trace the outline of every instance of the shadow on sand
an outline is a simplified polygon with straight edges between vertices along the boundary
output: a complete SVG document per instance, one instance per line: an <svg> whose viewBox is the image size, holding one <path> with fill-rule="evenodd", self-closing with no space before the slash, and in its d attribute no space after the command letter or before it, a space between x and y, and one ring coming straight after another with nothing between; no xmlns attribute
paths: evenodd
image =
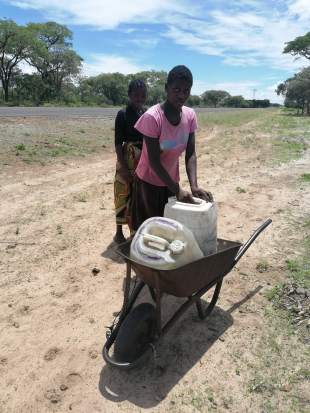
<svg viewBox="0 0 310 413"><path fill-rule="evenodd" d="M221 335L233 325L234 320L231 313L238 308L261 290L262 286L258 286L242 300L234 304L229 310L225 311L216 306L210 315L204 320L200 320L197 314L196 306L192 305L189 309L176 324L157 349L157 357L151 356L145 363L130 371L118 371L107 365L101 371L99 383L99 390L104 398L116 403L127 401L141 408L152 408L159 404L196 363L204 356ZM168 295L163 301L168 309L169 319L185 299L178 299ZM202 303L205 307L208 303L202 299Z"/></svg>
<svg viewBox="0 0 310 413"><path fill-rule="evenodd" d="M124 258L120 255L116 253L115 248L119 245L114 241L113 241L107 246L106 250L101 253L101 255L102 257L110 259L118 263L120 263L125 262Z"/></svg>

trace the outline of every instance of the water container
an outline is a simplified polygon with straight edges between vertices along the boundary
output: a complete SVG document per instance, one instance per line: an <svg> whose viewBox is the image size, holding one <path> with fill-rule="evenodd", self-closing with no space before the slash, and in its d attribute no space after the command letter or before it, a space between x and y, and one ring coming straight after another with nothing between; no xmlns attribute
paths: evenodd
<svg viewBox="0 0 310 413"><path fill-rule="evenodd" d="M140 226L131 243L130 257L135 261L148 266L159 269L170 269L178 267L198 259L203 258L203 254L198 245L191 231L180 223L168 218L160 217L154 217L147 220Z"/></svg>
<svg viewBox="0 0 310 413"><path fill-rule="evenodd" d="M217 207L215 202L211 203L208 203L204 200L194 197L195 204L179 202L176 197L170 197L167 204L165 206L164 217L172 219L177 221L184 225L191 230L201 250L205 256L215 253L217 249Z"/></svg>

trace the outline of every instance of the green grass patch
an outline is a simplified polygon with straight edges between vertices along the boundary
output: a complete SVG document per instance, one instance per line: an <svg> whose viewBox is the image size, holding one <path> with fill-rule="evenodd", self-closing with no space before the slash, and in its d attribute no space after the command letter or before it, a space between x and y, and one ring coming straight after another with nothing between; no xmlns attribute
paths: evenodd
<svg viewBox="0 0 310 413"><path fill-rule="evenodd" d="M243 111L223 112L213 113L215 112L204 113L198 112L197 115L199 125L206 127L213 125L211 124L218 125L228 126L235 127L239 127L252 121L260 119L269 114L272 109L256 109L258 110Z"/></svg>
<svg viewBox="0 0 310 413"><path fill-rule="evenodd" d="M17 145L17 149L21 151L24 151L25 149L25 145L22 143L21 143Z"/></svg>
<svg viewBox="0 0 310 413"><path fill-rule="evenodd" d="M193 411L199 411L204 412L211 411L217 406L217 402L215 401L213 392L209 387L203 388L198 386L183 389L178 395L182 405L188 406L194 409Z"/></svg>
<svg viewBox="0 0 310 413"><path fill-rule="evenodd" d="M91 122L80 120L72 120L48 122L43 125L40 123L34 127L33 125L14 125L14 132L9 124L8 129L0 129L0 160L1 164L10 164L20 159L27 164L38 164L45 165L50 162L54 163L77 157L86 157L95 154L103 154L106 149L114 146L114 131L110 129L114 124L114 119L110 118L96 119ZM16 158L16 150L23 155L21 158ZM23 143L19 142L23 135Z"/></svg>
<svg viewBox="0 0 310 413"><path fill-rule="evenodd" d="M47 163L43 160L37 157L29 156L27 157L22 158L22 161L27 164L38 163L43 166L47 165L45 164Z"/></svg>
<svg viewBox="0 0 310 413"><path fill-rule="evenodd" d="M78 202L87 202L86 195L82 195L84 196L81 196L78 198Z"/></svg>
<svg viewBox="0 0 310 413"><path fill-rule="evenodd" d="M283 163L287 163L300 158L304 155L304 144L294 141L290 142L280 141L276 140L278 141L273 141L273 150L276 160L277 164Z"/></svg>
<svg viewBox="0 0 310 413"><path fill-rule="evenodd" d="M269 268L269 263L265 260L261 260L263 261L258 262L256 266L256 269L260 272L262 273L263 272L267 271Z"/></svg>

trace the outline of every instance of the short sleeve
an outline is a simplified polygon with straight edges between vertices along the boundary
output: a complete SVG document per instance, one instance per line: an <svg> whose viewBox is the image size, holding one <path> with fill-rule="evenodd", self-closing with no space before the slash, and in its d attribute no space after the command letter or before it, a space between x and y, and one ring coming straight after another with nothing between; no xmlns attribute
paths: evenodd
<svg viewBox="0 0 310 413"><path fill-rule="evenodd" d="M191 116L189 124L189 133L192 133L196 131L198 127L198 124L196 114L193 109L193 111L192 116Z"/></svg>
<svg viewBox="0 0 310 413"><path fill-rule="evenodd" d="M115 146L118 145L122 145L125 140L126 132L126 127L125 114L123 110L120 110L117 114L115 121Z"/></svg>
<svg viewBox="0 0 310 413"><path fill-rule="evenodd" d="M154 138L158 138L160 134L160 126L158 120L151 113L147 112L146 111L139 119L135 125L135 128L141 133L145 136L151 137Z"/></svg>

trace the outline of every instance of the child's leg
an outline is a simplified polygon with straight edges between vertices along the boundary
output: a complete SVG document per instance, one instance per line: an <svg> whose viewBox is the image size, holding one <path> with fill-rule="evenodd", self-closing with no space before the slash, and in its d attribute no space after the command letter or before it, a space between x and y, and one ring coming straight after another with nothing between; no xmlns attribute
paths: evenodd
<svg viewBox="0 0 310 413"><path fill-rule="evenodd" d="M126 237L125 239L123 232L122 225L116 225L116 233L114 237L113 238L116 243L122 243L126 241Z"/></svg>

